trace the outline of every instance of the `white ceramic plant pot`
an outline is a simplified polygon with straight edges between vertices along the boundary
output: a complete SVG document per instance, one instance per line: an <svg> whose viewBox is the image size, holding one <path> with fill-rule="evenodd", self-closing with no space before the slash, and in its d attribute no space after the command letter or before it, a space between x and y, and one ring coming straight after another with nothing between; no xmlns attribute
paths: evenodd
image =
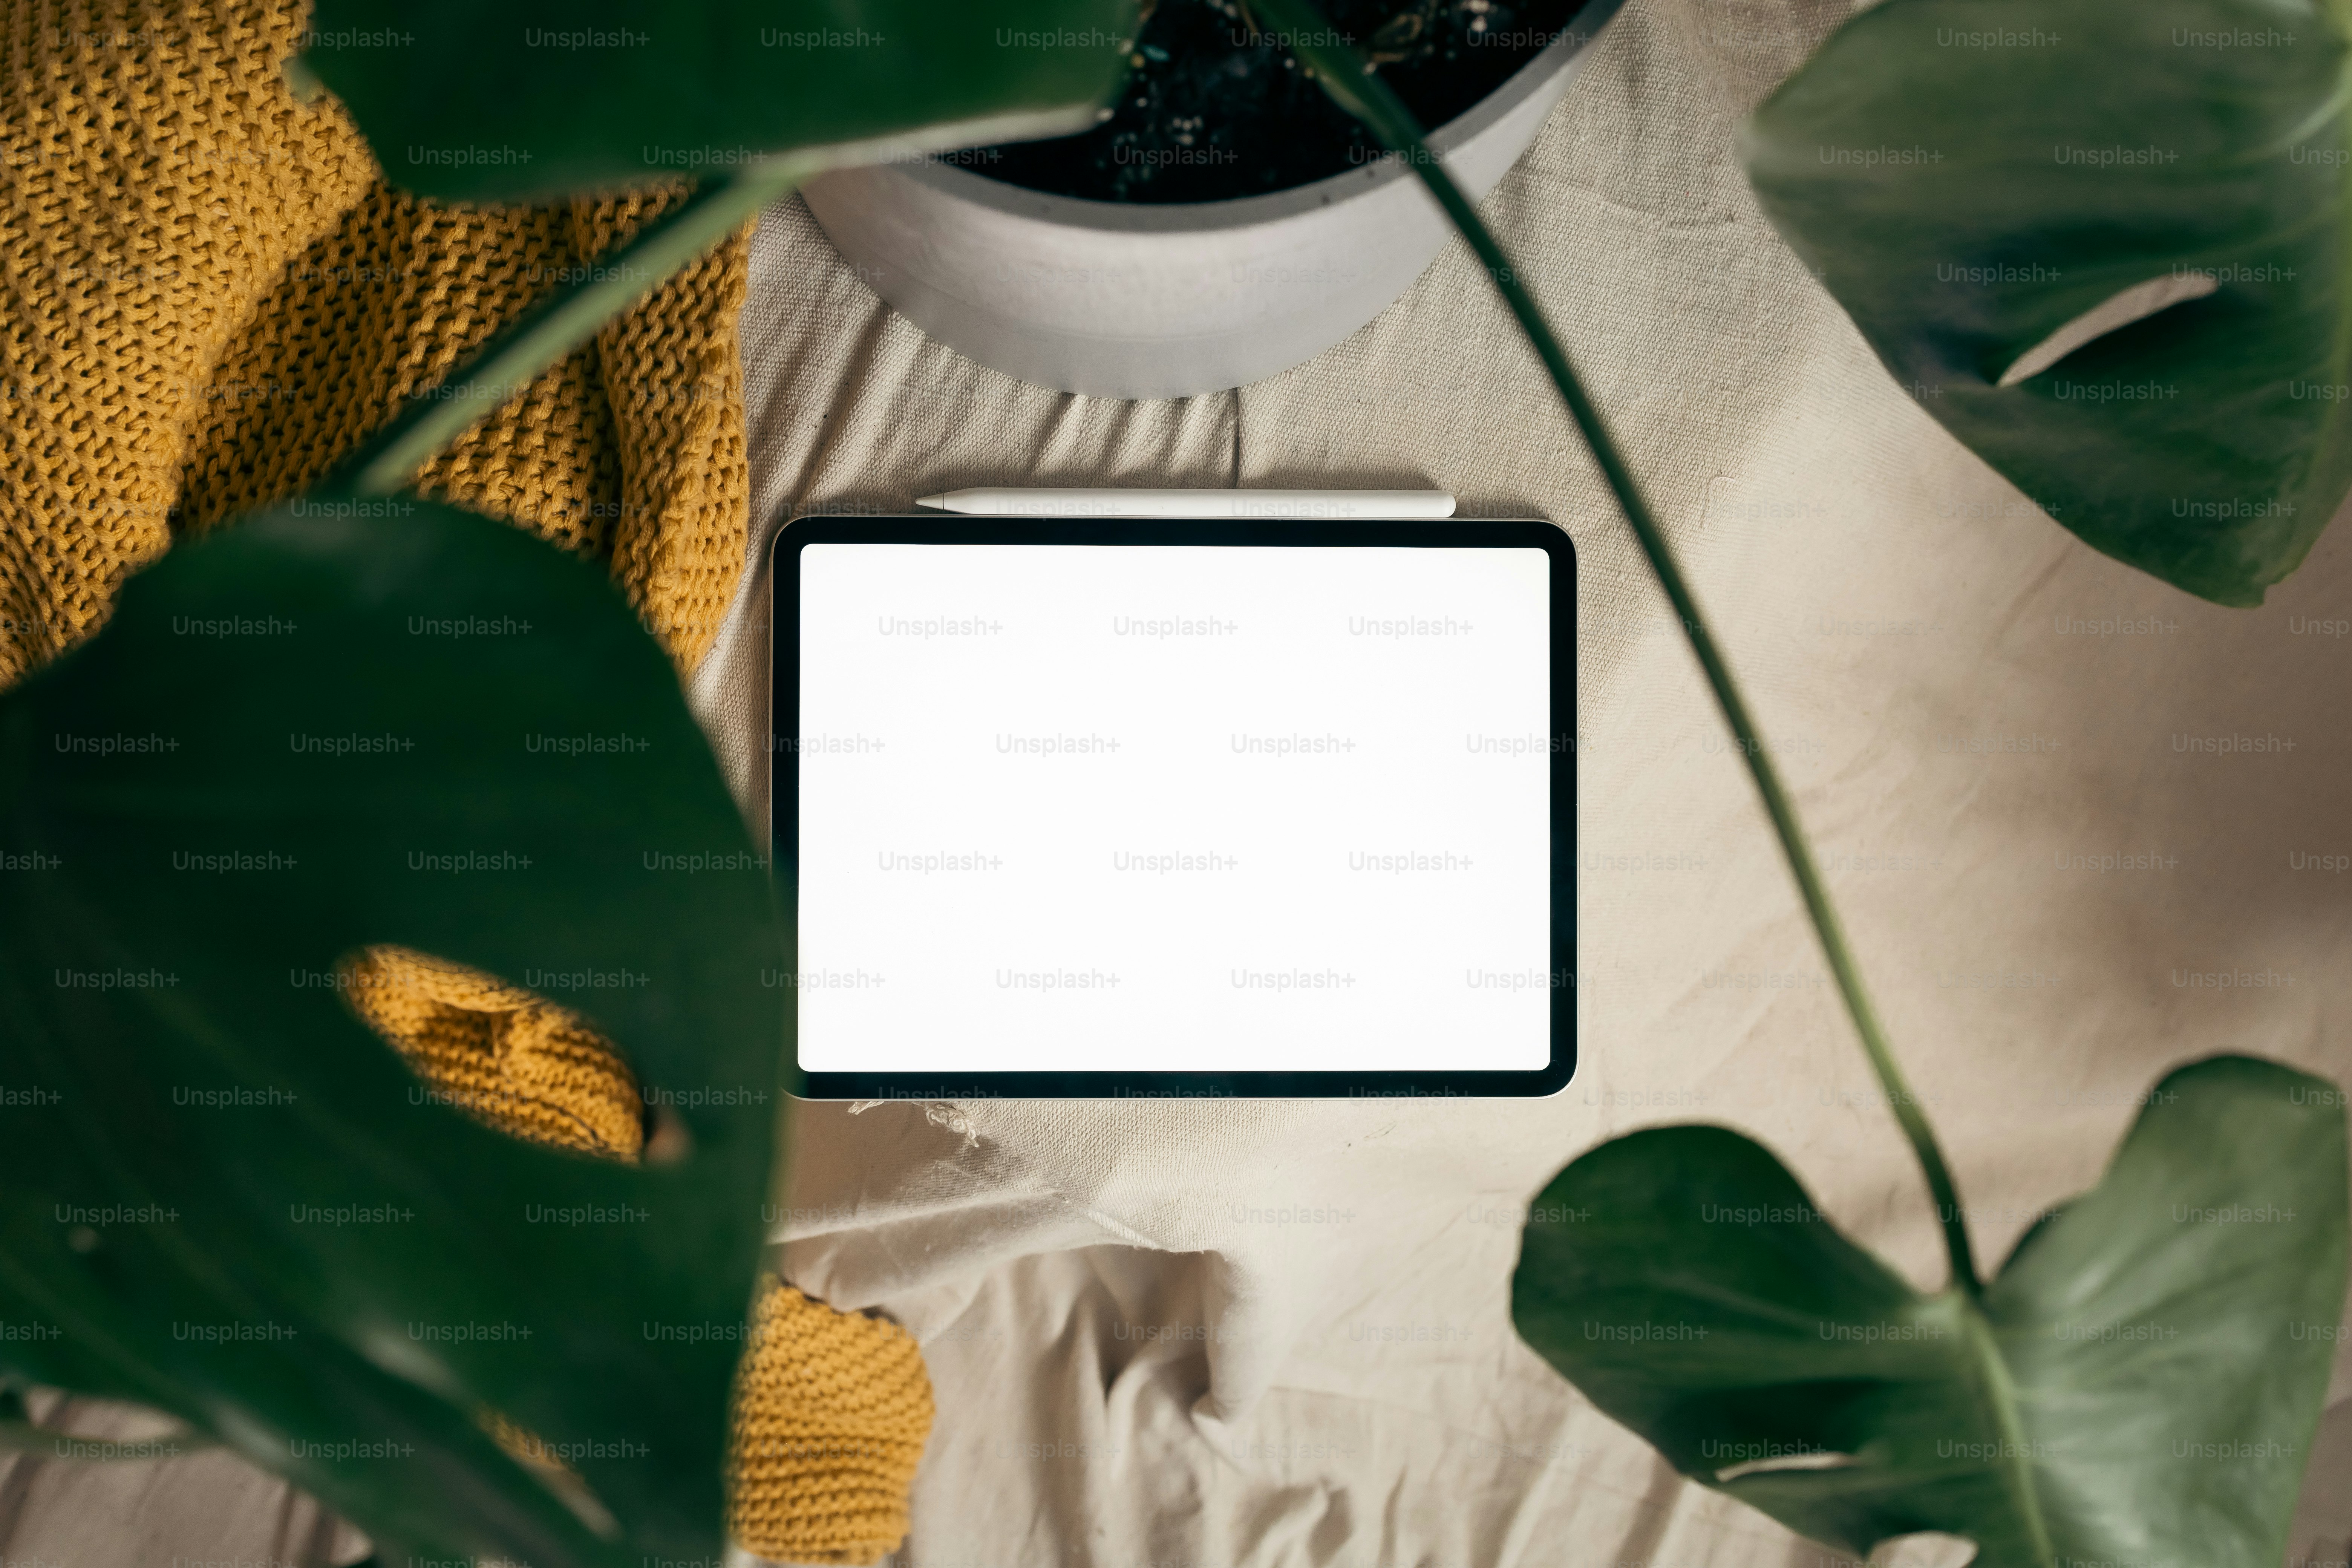
<svg viewBox="0 0 2352 1568"><path fill-rule="evenodd" d="M1401 160L1386 158L1290 191L1218 202L1160 205L1105 203L1048 195L1007 184L947 162L908 163L837 172L811 182L803 193L810 209L862 279L926 331L975 360L1025 381L1064 391L1129 398L1181 396L1244 384L1294 366L1353 332L1401 295L1433 260L1451 232L1442 211ZM1430 143L1473 197L1485 195L1525 151L1569 85L1580 55L1622 0L1590 0L1563 35L1477 105L1432 133Z"/></svg>

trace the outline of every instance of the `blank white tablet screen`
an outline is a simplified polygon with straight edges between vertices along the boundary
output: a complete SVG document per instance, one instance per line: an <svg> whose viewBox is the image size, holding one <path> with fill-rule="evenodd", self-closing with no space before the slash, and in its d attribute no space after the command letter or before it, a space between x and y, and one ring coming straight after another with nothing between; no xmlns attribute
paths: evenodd
<svg viewBox="0 0 2352 1568"><path fill-rule="evenodd" d="M1540 549L815 543L801 550L798 901L799 1064L808 1072L1411 1071L1543 1069L1551 1050L1549 558Z"/></svg>

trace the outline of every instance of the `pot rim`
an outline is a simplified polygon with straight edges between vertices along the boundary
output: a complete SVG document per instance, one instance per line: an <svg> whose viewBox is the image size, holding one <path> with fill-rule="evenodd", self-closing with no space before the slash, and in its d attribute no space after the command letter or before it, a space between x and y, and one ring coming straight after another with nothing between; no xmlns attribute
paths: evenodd
<svg viewBox="0 0 2352 1568"><path fill-rule="evenodd" d="M999 181L934 155L880 166L945 195L1006 214L1062 226L1125 233L1192 232L1250 227L1297 216L1379 188L1408 174L1402 163L1392 155L1286 190L1210 202L1162 204L1112 203L1052 195ZM1556 39L1472 108L1427 133L1428 145L1445 156L1489 129L1561 74L1593 42L1624 0L1585 0Z"/></svg>

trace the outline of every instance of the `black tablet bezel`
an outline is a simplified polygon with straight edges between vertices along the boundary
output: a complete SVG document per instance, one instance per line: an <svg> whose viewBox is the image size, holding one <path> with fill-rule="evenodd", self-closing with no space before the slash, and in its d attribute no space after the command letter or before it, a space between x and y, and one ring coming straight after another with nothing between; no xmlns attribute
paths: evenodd
<svg viewBox="0 0 2352 1568"><path fill-rule="evenodd" d="M1259 521L932 516L808 516L796 518L776 535L772 579L771 860L793 949L790 973L798 974L798 752L782 742L799 731L801 550L810 544L840 542L980 545L1125 544L1544 549L1549 558L1550 665L1551 1059L1540 1069L1427 1071L981 1072L950 1078L936 1074L820 1072L800 1074L801 1097L811 1100L1135 1099L1200 1098L1528 1098L1555 1094L1571 1081L1576 1063L1575 555L1570 535L1552 522L1532 520L1359 521ZM797 1069L797 992L791 1027Z"/></svg>

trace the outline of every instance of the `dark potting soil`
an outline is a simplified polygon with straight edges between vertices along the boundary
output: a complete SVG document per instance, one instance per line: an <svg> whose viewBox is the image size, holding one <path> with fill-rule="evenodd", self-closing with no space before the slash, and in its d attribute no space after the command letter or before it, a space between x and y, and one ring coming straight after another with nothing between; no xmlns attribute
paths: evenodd
<svg viewBox="0 0 2352 1568"><path fill-rule="evenodd" d="M1262 29L1243 0L1157 0L1139 31L1128 83L1107 120L1080 136L975 150L954 158L971 170L1024 188L1091 200L1156 204L1214 201L1292 188L1361 165L1382 153L1377 142L1329 100L1270 32ZM1425 128L1435 128L1473 107L1553 40L1580 8L1579 0L1328 0L1322 7L1333 27L1372 60Z"/></svg>

